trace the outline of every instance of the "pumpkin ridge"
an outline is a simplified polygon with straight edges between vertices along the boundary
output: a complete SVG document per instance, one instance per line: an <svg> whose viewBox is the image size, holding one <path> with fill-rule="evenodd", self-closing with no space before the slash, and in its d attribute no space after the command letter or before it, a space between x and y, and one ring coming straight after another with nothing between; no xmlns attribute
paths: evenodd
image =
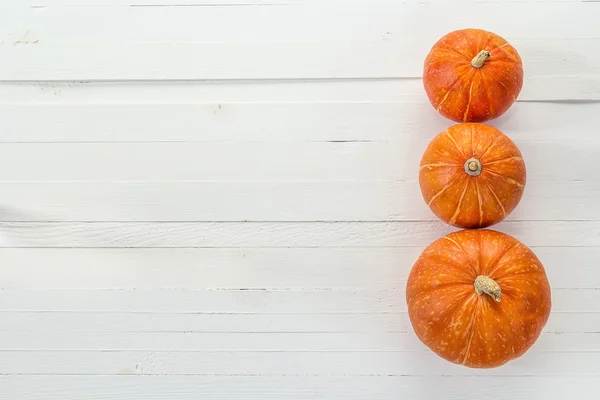
<svg viewBox="0 0 600 400"><path fill-rule="evenodd" d="M453 239L447 236L444 236L443 238L453 243L463 255L464 256L474 275L477 275L478 273L477 269L475 268L471 262L471 261L462 247Z"/></svg>
<svg viewBox="0 0 600 400"><path fill-rule="evenodd" d="M457 178L448 183L433 196L432 197L428 203L429 206L442 194L458 181L463 176L460 174L454 174L459 176L455 177Z"/></svg>
<svg viewBox="0 0 600 400"><path fill-rule="evenodd" d="M477 193L478 206L479 212L479 225L481 226L483 223L483 207L482 209L483 204L480 191L479 184L478 180L475 180L475 185Z"/></svg>
<svg viewBox="0 0 600 400"><path fill-rule="evenodd" d="M436 48L436 50L439 50L439 53L443 53L443 57L439 54L432 60L426 59L425 63L423 67L423 71L426 72L432 68L436 67L439 68L452 68L456 65L460 67L465 67L470 66L468 63L469 58L465 55L455 50L448 48ZM463 72L467 73L468 69Z"/></svg>
<svg viewBox="0 0 600 400"><path fill-rule="evenodd" d="M460 32L464 37L469 46L470 50L474 50L474 53L477 54L479 50L478 51L478 46L473 44L469 36L465 30L461 30Z"/></svg>
<svg viewBox="0 0 600 400"><path fill-rule="evenodd" d="M454 223L455 223L461 208L464 197L469 186L470 180L468 179L467 178L465 187L463 190L458 202L457 207L454 214L449 222L450 225L454 225Z"/></svg>
<svg viewBox="0 0 600 400"><path fill-rule="evenodd" d="M468 112L469 112L472 99L472 92L475 79L473 78L471 81L470 87L469 90L469 97L463 118L463 122L466 122L467 120Z"/></svg>
<svg viewBox="0 0 600 400"><path fill-rule="evenodd" d="M507 176L502 175L495 172L489 169L488 168L485 172L488 174L495 176L504 180L509 183L513 184L521 188L524 188L525 186L526 185L522 184L514 179Z"/></svg>
<svg viewBox="0 0 600 400"><path fill-rule="evenodd" d="M534 274L538 274L541 272L539 271L526 271L528 272L523 272L512 274L508 276L503 276L496 278L495 277L496 282L500 284L501 281L524 275Z"/></svg>
<svg viewBox="0 0 600 400"><path fill-rule="evenodd" d="M491 150L492 150L495 145L501 140L504 138L502 135L498 135L487 147L481 156L479 156L479 158L483 164L484 163L487 164L487 162L483 161L484 156Z"/></svg>
<svg viewBox="0 0 600 400"><path fill-rule="evenodd" d="M514 249L518 247L521 243L518 241L514 244L501 255L496 261L489 269L487 275L492 276L496 271L502 260Z"/></svg>
<svg viewBox="0 0 600 400"><path fill-rule="evenodd" d="M485 270L484 269L485 264L483 259L482 250L483 246L482 245L482 234L478 232L477 237L477 249L478 253L477 264L478 269L477 270L478 273L477 276L482 275L486 275L481 272ZM477 280L477 278L474 279Z"/></svg>
<svg viewBox="0 0 600 400"><path fill-rule="evenodd" d="M461 364L465 366L468 359L468 358L471 346L475 332L475 321L478 315L479 310L478 306L474 305L474 307L473 314L469 323L468 329L470 329L471 330L465 351L465 355ZM474 300L478 302L478 299Z"/></svg>
<svg viewBox="0 0 600 400"><path fill-rule="evenodd" d="M502 61L506 62L511 63L511 64L520 62L521 61L517 58L510 57L509 53L505 52L503 49L508 46L510 45L507 41L506 43L491 50L489 51L500 51L502 55L506 57L508 59L506 60L498 60L497 56L495 61Z"/></svg>
<svg viewBox="0 0 600 400"><path fill-rule="evenodd" d="M488 103L489 107L488 111L491 115L495 115L495 111L493 108L493 99L491 95L489 90L489 86L487 82L487 78L484 74L482 69L478 69L478 73L479 72L481 76L481 80L483 84L481 85L484 89L486 93L488 99Z"/></svg>
<svg viewBox="0 0 600 400"><path fill-rule="evenodd" d="M498 80L498 84L499 82L507 91L511 91L510 90L502 81ZM516 96L513 94L512 93L513 102L517 101L516 100Z"/></svg>
<svg viewBox="0 0 600 400"><path fill-rule="evenodd" d="M501 162L508 161L512 160L523 161L523 158L520 156L512 156L492 161L486 161L485 164L487 166L496 164Z"/></svg>
<svg viewBox="0 0 600 400"><path fill-rule="evenodd" d="M480 36L479 40L483 42L478 44L479 45L481 49L486 49L491 52L491 48L496 47L494 44L495 37L491 36L489 32L485 32L487 33L483 36Z"/></svg>
<svg viewBox="0 0 600 400"><path fill-rule="evenodd" d="M463 152L459 146L458 145L453 136L450 134L449 129L446 129L444 132L448 137L451 141L461 157L468 158Z"/></svg>
<svg viewBox="0 0 600 400"><path fill-rule="evenodd" d="M502 60L504 59L498 59L497 57L494 59L490 58L490 59L488 62L488 64L499 64L501 63L512 64L510 65L514 64L515 61L514 61L510 59ZM507 53L502 53L505 54Z"/></svg>
<svg viewBox="0 0 600 400"><path fill-rule="evenodd" d="M470 137L471 141L470 148L471 156L475 156L474 137L474 135L475 125L471 124L470 127Z"/></svg>
<svg viewBox="0 0 600 400"><path fill-rule="evenodd" d="M503 82L499 80L498 83L503 86L506 90L510 90L509 89Z"/></svg>
<svg viewBox="0 0 600 400"><path fill-rule="evenodd" d="M461 285L465 286L465 294L464 292L465 299L469 295L467 287L471 287L471 284L467 282L454 281L456 282L447 282L439 285L435 287L422 288L421 290L417 291L407 298L407 303L409 304L420 296L426 295L430 295L440 290L455 286L461 286Z"/></svg>
<svg viewBox="0 0 600 400"><path fill-rule="evenodd" d="M435 47L436 50L447 51L453 53L462 57L466 59L464 60L469 62L472 57L470 57L454 48L439 45ZM436 63L440 61L436 60L431 62L425 66L427 68ZM442 62L446 62L448 60L441 60L441 63Z"/></svg>
<svg viewBox="0 0 600 400"><path fill-rule="evenodd" d="M504 219L507 215L506 211L502 203L494 191L491 186L488 182L484 181L484 182L488 189L495 199L500 207L503 213Z"/></svg>
<svg viewBox="0 0 600 400"><path fill-rule="evenodd" d="M460 167L460 164L440 163L431 163L429 164L425 164L421 166L420 165L420 170L422 170L428 168L447 167L453 167L457 168Z"/></svg>
<svg viewBox="0 0 600 400"><path fill-rule="evenodd" d="M473 70L472 68L468 68L467 70L460 74L448 89L444 96L443 97L442 101L438 104L437 109L438 113L439 112L443 104L447 99L449 95L454 88L461 80L464 75Z"/></svg>

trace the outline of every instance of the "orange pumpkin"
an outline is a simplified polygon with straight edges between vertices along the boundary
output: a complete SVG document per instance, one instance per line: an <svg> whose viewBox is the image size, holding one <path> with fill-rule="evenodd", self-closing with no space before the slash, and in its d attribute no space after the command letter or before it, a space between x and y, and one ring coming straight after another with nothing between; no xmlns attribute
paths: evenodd
<svg viewBox="0 0 600 400"><path fill-rule="evenodd" d="M490 368L499 366L521 356L535 343L547 321L551 310L551 292L544 268L533 252L523 244L511 236L491 230L466 230L450 234L437 240L424 250L411 271L407 285L406 296L410 320L419 339L435 353L450 362L476 368Z"/></svg>
<svg viewBox="0 0 600 400"><path fill-rule="evenodd" d="M516 50L503 38L493 33L478 29L465 29L452 32L441 38L433 47L425 60L423 80L426 92L432 105L445 117L458 122L481 122L499 117L507 111L516 100L522 88L523 80L522 60Z"/></svg>
<svg viewBox="0 0 600 400"><path fill-rule="evenodd" d="M480 228L490 226L501 221L515 209L523 195L526 182L526 167L519 149L507 136L497 129L481 123L464 123L453 126L436 136L429 144L421 160L419 182L423 197L435 215L445 222L457 227L466 228Z"/></svg>

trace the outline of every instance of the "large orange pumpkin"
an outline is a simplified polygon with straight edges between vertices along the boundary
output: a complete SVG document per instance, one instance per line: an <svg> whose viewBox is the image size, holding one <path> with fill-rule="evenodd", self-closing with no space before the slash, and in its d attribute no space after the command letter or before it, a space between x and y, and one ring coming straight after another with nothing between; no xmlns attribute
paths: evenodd
<svg viewBox="0 0 600 400"><path fill-rule="evenodd" d="M523 80L522 60L516 50L503 38L493 33L478 29L465 29L452 32L441 38L432 48L425 61L423 78L425 89L431 103L443 116L458 122L481 122L499 117L507 111L516 100L522 88Z"/></svg>
<svg viewBox="0 0 600 400"><path fill-rule="evenodd" d="M435 353L450 362L476 368L488 368L500 366L524 354L536 341L547 321L551 310L551 292L544 268L533 252L523 244L511 236L491 230L466 230L453 233L437 240L427 247L416 262L409 276L406 293L410 320L419 339Z"/></svg>
<svg viewBox="0 0 600 400"><path fill-rule="evenodd" d="M435 215L446 223L463 228L480 228L490 226L501 221L515 209L523 195L526 179L526 167L519 149L507 136L497 129L481 123L465 123L455 125L435 137L428 146L421 160L419 182L423 197Z"/></svg>

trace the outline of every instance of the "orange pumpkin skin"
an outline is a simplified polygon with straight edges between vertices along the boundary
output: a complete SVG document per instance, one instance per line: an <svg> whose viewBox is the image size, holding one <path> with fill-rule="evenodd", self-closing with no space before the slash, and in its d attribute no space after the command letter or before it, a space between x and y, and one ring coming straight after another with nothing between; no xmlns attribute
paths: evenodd
<svg viewBox="0 0 600 400"><path fill-rule="evenodd" d="M416 262L409 276L406 293L410 321L418 338L436 354L451 362L473 368L491 368L500 366L522 355L535 343L547 321L551 310L551 290L543 267L533 252L523 244L511 236L491 230L467 230L453 233L437 240L427 247ZM476 292L476 280L481 276L488 277L499 286L500 291ZM483 277L478 280L486 282Z"/></svg>
<svg viewBox="0 0 600 400"><path fill-rule="evenodd" d="M458 122L482 122L499 117L507 111L516 100L522 88L523 82L523 70L522 61L517 51L503 38L493 33L478 29L465 29L451 32L442 38L433 46L425 60L423 80L426 92L433 107L445 117Z"/></svg>
<svg viewBox="0 0 600 400"><path fill-rule="evenodd" d="M464 123L455 125L435 137L429 144L422 157L419 174L419 182L423 198L435 215L446 223L457 227L469 229L488 227L503 220L517 207L523 194L526 183L526 167L519 149L507 136L497 129L481 123ZM479 168L473 172L469 169L474 166Z"/></svg>

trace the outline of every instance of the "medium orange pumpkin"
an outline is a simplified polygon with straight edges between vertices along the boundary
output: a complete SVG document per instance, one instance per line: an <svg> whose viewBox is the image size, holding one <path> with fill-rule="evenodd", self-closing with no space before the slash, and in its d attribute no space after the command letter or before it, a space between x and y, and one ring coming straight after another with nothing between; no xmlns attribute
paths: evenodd
<svg viewBox="0 0 600 400"><path fill-rule="evenodd" d="M423 78L425 89L431 103L443 116L458 122L481 122L499 117L507 111L516 100L522 88L523 82L523 70L522 61L517 51L503 38L493 33L478 29L465 29L451 32L439 40L430 51L425 61Z"/></svg>
<svg viewBox="0 0 600 400"><path fill-rule="evenodd" d="M416 262L408 278L406 296L410 321L418 338L435 353L450 362L476 368L490 368L499 366L521 356L535 343L547 321L551 310L551 291L543 266L532 251L516 239L508 235L490 230L466 230L450 234L437 240L427 247Z"/></svg>
<svg viewBox="0 0 600 400"><path fill-rule="evenodd" d="M501 221L515 209L523 195L526 182L526 167L519 149L507 136L497 129L481 123L464 123L455 125L435 137L428 146L421 160L419 180L423 198L436 216L445 222L457 227L466 228L480 228L490 226Z"/></svg>

